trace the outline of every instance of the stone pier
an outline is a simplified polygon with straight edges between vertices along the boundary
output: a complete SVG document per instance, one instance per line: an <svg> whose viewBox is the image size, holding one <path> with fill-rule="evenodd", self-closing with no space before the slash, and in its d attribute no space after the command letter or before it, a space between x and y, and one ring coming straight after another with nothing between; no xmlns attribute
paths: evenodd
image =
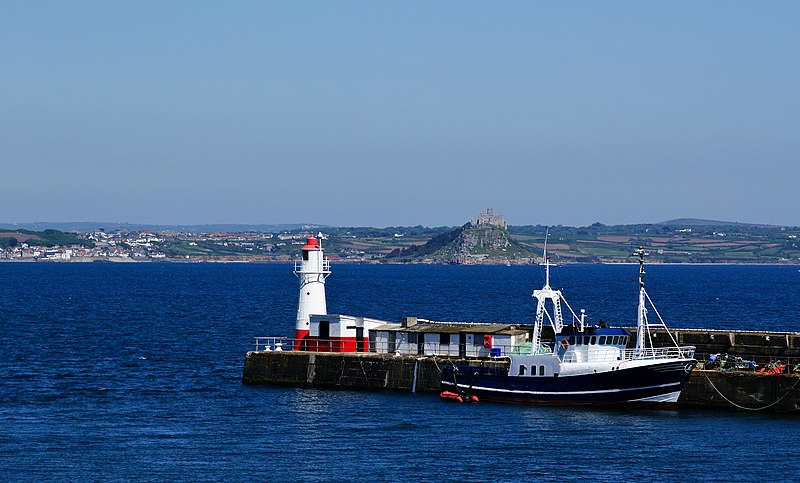
<svg viewBox="0 0 800 483"><path fill-rule="evenodd" d="M449 364L466 364L466 360L426 356L395 355L371 353L330 353L278 351L264 352L251 351L246 354L242 380L244 384L258 384L336 389L430 393L438 393L442 366ZM800 375L766 375L755 372L729 372L695 369L690 376L678 402L678 408L703 408L749 410L800 414ZM507 362L498 360L485 360L481 363L488 367L507 367Z"/></svg>

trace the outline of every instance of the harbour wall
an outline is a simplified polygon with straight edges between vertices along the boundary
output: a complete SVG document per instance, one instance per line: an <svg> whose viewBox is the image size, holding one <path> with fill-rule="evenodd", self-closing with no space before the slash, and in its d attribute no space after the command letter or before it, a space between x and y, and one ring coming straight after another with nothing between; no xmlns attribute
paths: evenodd
<svg viewBox="0 0 800 483"><path fill-rule="evenodd" d="M439 393L441 369L446 364L464 364L466 360L435 357L368 353L327 353L280 351L261 352L251 351L246 354L242 380L244 384L259 384L336 389ZM800 375L767 375L751 372L729 372L695 369L691 374L678 402L678 407L749 410L800 414ZM482 364L488 367L507 367L508 362L497 360L483 360Z"/></svg>
<svg viewBox="0 0 800 483"><path fill-rule="evenodd" d="M789 359L800 358L800 333L794 332L774 332L736 331L697 329L670 329L671 333L680 346L695 346L697 354L706 356L710 354L725 353L759 359L759 361L778 358ZM669 334L662 329L655 329L653 339L657 346L669 346ZM628 328L632 332L635 336L636 328Z"/></svg>
<svg viewBox="0 0 800 483"><path fill-rule="evenodd" d="M755 372L707 370L695 369L691 374L678 401L678 407L690 408L731 409L746 411L759 411L800 414L800 375L781 374L775 375L766 375Z"/></svg>
<svg viewBox="0 0 800 483"><path fill-rule="evenodd" d="M339 389L366 390L383 390L428 393L440 392L441 366L448 364L466 364L467 360L419 356L367 353L327 353L296 351L280 351L260 352L250 351L246 356L242 380L244 384L260 384ZM488 367L508 367L506 362L488 360L482 363Z"/></svg>

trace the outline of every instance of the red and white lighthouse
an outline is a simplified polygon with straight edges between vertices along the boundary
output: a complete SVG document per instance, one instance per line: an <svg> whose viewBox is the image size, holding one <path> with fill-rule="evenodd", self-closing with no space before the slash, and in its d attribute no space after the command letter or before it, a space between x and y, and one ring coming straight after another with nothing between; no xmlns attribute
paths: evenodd
<svg viewBox="0 0 800 483"><path fill-rule="evenodd" d="M307 239L306 243L301 249L302 259L296 262L294 272L299 277L299 297L297 317L295 331L295 340L294 351L303 349L310 330L310 315L327 315L325 287L325 280L330 273L329 261L325 258L319 240L311 234Z"/></svg>

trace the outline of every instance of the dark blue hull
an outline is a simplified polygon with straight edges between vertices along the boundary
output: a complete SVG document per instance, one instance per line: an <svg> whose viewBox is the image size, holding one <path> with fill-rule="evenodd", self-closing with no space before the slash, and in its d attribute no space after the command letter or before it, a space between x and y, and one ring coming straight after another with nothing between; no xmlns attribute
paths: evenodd
<svg viewBox="0 0 800 483"><path fill-rule="evenodd" d="M443 367L441 389L477 396L482 401L561 405L586 405L642 407L673 407L696 361L692 360L669 360L643 366L606 372L567 376L509 376L506 370L474 366Z"/></svg>

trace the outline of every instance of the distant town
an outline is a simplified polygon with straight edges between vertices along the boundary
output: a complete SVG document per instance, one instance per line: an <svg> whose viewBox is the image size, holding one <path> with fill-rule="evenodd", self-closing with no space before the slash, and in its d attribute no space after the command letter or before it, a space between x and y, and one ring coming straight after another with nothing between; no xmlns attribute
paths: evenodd
<svg viewBox="0 0 800 483"><path fill-rule="evenodd" d="M547 236L548 253L563 263L630 263L633 250L641 244L649 251L651 263L733 263L800 264L800 228L730 223L707 220L684 219L652 224L624 225L605 225L598 223L584 227L528 225L524 226L510 225L490 208L463 225L456 227L335 227L312 225L241 227L224 231L203 231L194 226L191 230L174 227L167 229L120 227L62 231L52 228L40 230L16 229L7 225L0 229L0 261L80 262L85 261L258 262L289 262L298 256L300 247L311 233L320 238L327 255L333 261L358 263L496 264L527 264L539 262Z"/></svg>

